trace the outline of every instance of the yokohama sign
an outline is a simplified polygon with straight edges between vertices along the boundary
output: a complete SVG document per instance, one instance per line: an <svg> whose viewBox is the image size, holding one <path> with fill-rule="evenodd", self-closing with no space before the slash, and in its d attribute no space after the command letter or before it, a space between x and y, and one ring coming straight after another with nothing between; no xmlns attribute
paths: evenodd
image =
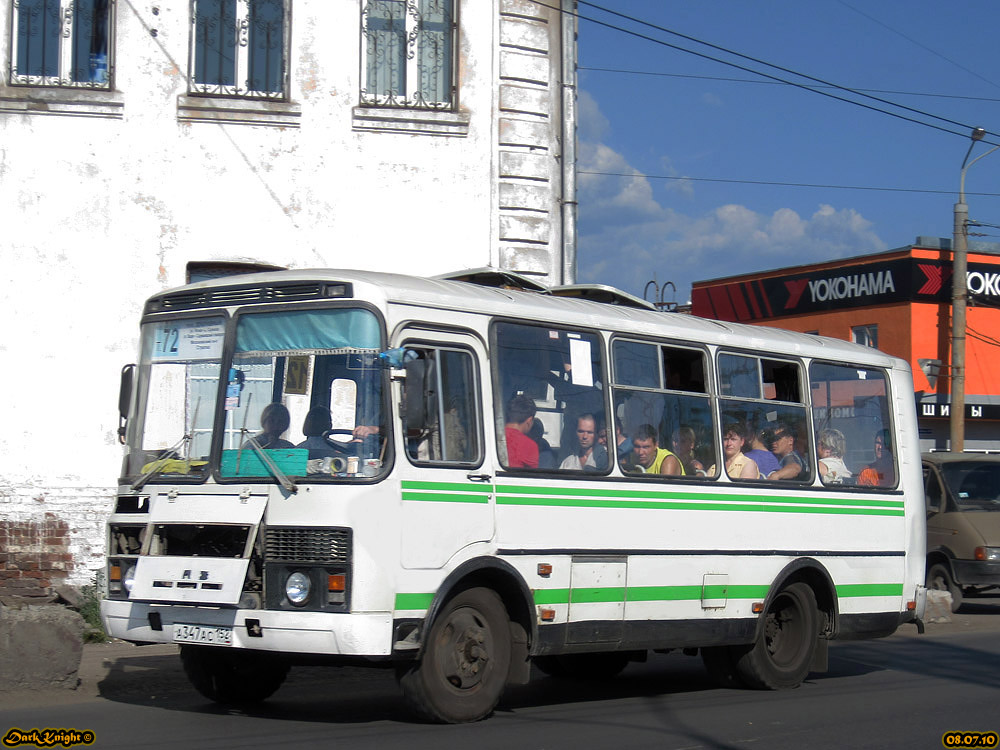
<svg viewBox="0 0 1000 750"><path fill-rule="evenodd" d="M886 262L862 264L782 277L773 277L754 280L696 286L691 296L694 315L730 321L748 321L803 313L910 301L919 302L949 302L951 293L951 264L938 261L917 259L900 259ZM972 296L1000 298L1000 266L977 265L969 265L968 278L969 291Z"/></svg>

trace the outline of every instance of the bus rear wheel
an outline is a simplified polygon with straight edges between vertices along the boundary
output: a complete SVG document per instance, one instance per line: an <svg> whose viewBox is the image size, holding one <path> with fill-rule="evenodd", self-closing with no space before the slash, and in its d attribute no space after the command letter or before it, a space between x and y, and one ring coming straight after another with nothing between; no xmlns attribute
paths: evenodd
<svg viewBox="0 0 1000 750"><path fill-rule="evenodd" d="M471 588L459 593L446 603L432 624L420 661L406 667L399 675L399 682L407 703L424 718L439 723L465 723L483 719L491 713L503 692L509 669L512 649L509 619L505 608L497 593L485 588Z"/></svg>
<svg viewBox="0 0 1000 750"><path fill-rule="evenodd" d="M812 587L797 581L778 592L766 610L760 633L755 643L743 650L734 661L736 677L749 687L761 689L788 689L798 687L808 674L816 651L820 619L816 600Z"/></svg>
<svg viewBox="0 0 1000 750"><path fill-rule="evenodd" d="M225 705L240 705L256 703L267 699L283 684L289 670L289 665L267 653L206 646L183 645L180 650L180 654L184 671L189 680L199 693L210 700Z"/></svg>

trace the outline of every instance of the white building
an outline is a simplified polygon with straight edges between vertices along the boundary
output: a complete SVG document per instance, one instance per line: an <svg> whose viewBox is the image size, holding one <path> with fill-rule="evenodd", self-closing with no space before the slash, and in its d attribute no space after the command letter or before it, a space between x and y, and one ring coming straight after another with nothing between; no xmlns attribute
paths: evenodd
<svg viewBox="0 0 1000 750"><path fill-rule="evenodd" d="M116 413L119 369L134 360L141 302L154 291L227 270L225 263L259 263L290 267L354 267L429 275L491 264L554 284L574 282L575 18L547 6L574 7L575 0L28 0L0 0L0 57L5 63L0 95L0 251L5 277L1 310L6 332L0 354L7 394L6 423L0 435L0 591L33 593L57 583L86 584L101 564L103 528L120 466Z"/></svg>

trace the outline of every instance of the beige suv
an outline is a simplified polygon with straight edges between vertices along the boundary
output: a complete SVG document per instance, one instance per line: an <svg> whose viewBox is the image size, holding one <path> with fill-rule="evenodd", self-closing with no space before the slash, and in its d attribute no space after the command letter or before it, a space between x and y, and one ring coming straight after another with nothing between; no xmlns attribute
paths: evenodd
<svg viewBox="0 0 1000 750"><path fill-rule="evenodd" d="M948 590L952 596L952 611L957 611L965 594L1000 586L1000 455L940 452L923 454L923 466L927 515L927 553L926 584L929 589Z"/></svg>

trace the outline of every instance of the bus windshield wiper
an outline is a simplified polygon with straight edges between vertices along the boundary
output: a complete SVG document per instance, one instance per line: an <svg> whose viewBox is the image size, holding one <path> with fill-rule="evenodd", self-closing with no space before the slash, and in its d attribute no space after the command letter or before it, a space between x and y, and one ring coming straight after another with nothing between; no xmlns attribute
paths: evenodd
<svg viewBox="0 0 1000 750"><path fill-rule="evenodd" d="M189 471L191 465L190 448L201 400L200 396L194 410L190 429L172 446L161 451L151 464L146 464L151 467L138 479L131 486L131 490L139 490L154 476L164 471L171 461L179 460L175 458L177 449L184 445L183 460Z"/></svg>
<svg viewBox="0 0 1000 750"><path fill-rule="evenodd" d="M257 440L255 436L249 434L249 432L244 428L242 437L245 438L243 446L250 445L267 468L287 492L297 493L297 486L277 465Z"/></svg>

